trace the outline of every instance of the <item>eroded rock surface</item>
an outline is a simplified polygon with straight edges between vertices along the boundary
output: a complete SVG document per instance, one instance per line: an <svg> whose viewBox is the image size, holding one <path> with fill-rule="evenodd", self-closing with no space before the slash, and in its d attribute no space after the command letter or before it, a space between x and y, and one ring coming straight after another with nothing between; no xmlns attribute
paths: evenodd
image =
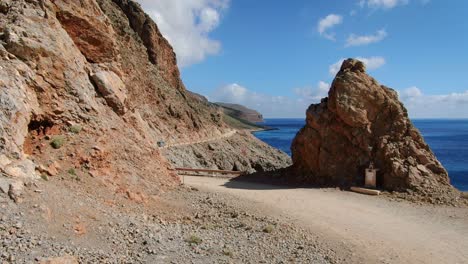
<svg viewBox="0 0 468 264"><path fill-rule="evenodd" d="M254 136L247 132L240 132L224 140L217 140L209 142L191 145L172 147L164 151L165 156L177 167L194 168L205 168L217 170L228 170L248 172L248 173L272 171L287 167L291 165L291 159L286 153L274 148L263 142L254 139Z"/></svg>
<svg viewBox="0 0 468 264"><path fill-rule="evenodd" d="M16 180L25 184L41 177L46 180L50 177L94 178L119 194L140 200L147 195L179 184L179 179L170 169L171 165L161 153L157 142L164 141L171 145L179 142L200 141L218 137L231 130L222 120L222 111L190 97L181 80L174 51L159 31L155 22L145 13L137 2L125 0L2 0L0 8L0 177L9 177L8 182Z"/></svg>
<svg viewBox="0 0 468 264"><path fill-rule="evenodd" d="M364 169L373 161L378 169L378 185L387 190L403 191L412 190L421 193L442 193L455 191L450 184L447 172L431 151L419 132L413 125L408 117L407 111L398 98L397 92L380 84L366 73L364 63L353 59L349 59L344 62L331 87L328 98L322 99L321 103L311 105L307 111L307 122L297 135L292 145L292 154L295 172L300 176L301 180L314 184L340 186L364 185Z"/></svg>

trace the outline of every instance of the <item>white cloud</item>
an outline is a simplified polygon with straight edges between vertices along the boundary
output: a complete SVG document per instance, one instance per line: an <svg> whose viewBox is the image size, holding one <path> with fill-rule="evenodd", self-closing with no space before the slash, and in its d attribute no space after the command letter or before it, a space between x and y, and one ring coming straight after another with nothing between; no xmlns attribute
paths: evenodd
<svg viewBox="0 0 468 264"><path fill-rule="evenodd" d="M365 7L366 6L370 8L379 9L391 9L399 5L403 5L408 4L409 0L360 0L359 4L361 7Z"/></svg>
<svg viewBox="0 0 468 264"><path fill-rule="evenodd" d="M276 117L280 118L295 117L305 117L305 112L309 105L314 102L309 98L295 98L288 96L275 96L256 92L234 83L218 88L209 96L209 100L213 102L221 102L241 104L248 107L256 110L263 114L266 117ZM319 85L318 90L322 90L325 88ZM317 95L322 92L314 91ZM305 89L304 92L308 92Z"/></svg>
<svg viewBox="0 0 468 264"><path fill-rule="evenodd" d="M320 81L314 89L314 87L310 87L298 88L294 89L294 93L302 98L304 98L311 102L318 102L323 98L328 96L328 92L330 88L330 84L323 81Z"/></svg>
<svg viewBox="0 0 468 264"><path fill-rule="evenodd" d="M317 26L317 29L320 34L321 35L330 40L335 40L335 34L333 33L328 33L327 31L333 27L342 23L343 21L343 17L339 15L335 14L330 14L324 18L320 19Z"/></svg>
<svg viewBox="0 0 468 264"><path fill-rule="evenodd" d="M188 66L203 61L207 56L218 54L221 49L221 43L210 38L209 34L220 25L222 13L229 7L229 0L136 0L141 4L143 8L156 22L163 35L166 37L173 47L177 55L178 63L180 67Z"/></svg>
<svg viewBox="0 0 468 264"><path fill-rule="evenodd" d="M468 90L461 93L454 93L434 95L425 95L418 87L411 87L398 92L401 100L402 100L408 110L410 117L415 118L468 118Z"/></svg>
<svg viewBox="0 0 468 264"><path fill-rule="evenodd" d="M366 66L367 70L374 70L379 68L383 66L386 62L384 58L379 56L376 56L367 58L361 57L356 57L356 59L362 61ZM329 66L329 72L332 76L336 75L339 71L343 62L345 59L343 58L341 59L335 63Z"/></svg>
<svg viewBox="0 0 468 264"><path fill-rule="evenodd" d="M378 31L373 35L364 35L360 36L353 34L351 34L348 38L346 42L346 47L355 46L367 45L372 43L376 43L381 41L387 37L387 33L386 30L382 29Z"/></svg>
<svg viewBox="0 0 468 264"><path fill-rule="evenodd" d="M209 97L210 101L217 102L224 102L241 104L258 111L268 118L277 117L304 117L306 110L310 104L320 102L321 98L326 97L330 86L328 83L321 81L314 87L309 87L294 89L293 92L298 97L290 96L275 96L256 92L248 89L238 84L230 84L215 90ZM422 90L416 87L411 87L397 92L407 109L411 118L468 118L468 90L464 92L435 95L425 95Z"/></svg>
<svg viewBox="0 0 468 264"><path fill-rule="evenodd" d="M409 88L408 88L401 92L399 92L400 97L403 99L405 99L412 100L412 99L421 97L423 95L421 90L418 88L414 86Z"/></svg>

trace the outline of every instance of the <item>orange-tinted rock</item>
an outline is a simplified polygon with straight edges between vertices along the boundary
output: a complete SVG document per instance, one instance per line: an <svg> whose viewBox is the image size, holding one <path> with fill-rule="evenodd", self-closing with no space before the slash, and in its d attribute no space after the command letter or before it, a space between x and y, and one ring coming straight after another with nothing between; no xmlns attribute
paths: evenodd
<svg viewBox="0 0 468 264"><path fill-rule="evenodd" d="M293 168L303 181L316 184L338 186L364 185L364 169L373 161L378 169L378 185L384 189L401 191L411 189L423 192L438 188L452 189L447 172L436 158L408 117L407 111L398 98L397 92L380 84L374 79L366 74L364 64L358 60L349 59L344 62L331 87L328 98L322 99L321 103L312 105L308 108L306 124L297 135L292 145Z"/></svg>
<svg viewBox="0 0 468 264"><path fill-rule="evenodd" d="M89 61L97 63L102 62L107 62L112 61L117 54L115 39L115 33L109 21L94 0L59 0L53 2L57 9L56 16L65 30L73 40L75 44Z"/></svg>

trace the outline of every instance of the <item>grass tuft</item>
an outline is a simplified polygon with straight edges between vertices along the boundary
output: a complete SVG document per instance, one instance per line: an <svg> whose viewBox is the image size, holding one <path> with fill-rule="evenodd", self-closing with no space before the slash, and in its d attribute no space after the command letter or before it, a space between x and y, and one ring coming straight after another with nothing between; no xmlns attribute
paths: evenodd
<svg viewBox="0 0 468 264"><path fill-rule="evenodd" d="M80 133L80 132L82 129L83 128L79 125L74 125L69 127L69 131L74 134L76 134Z"/></svg>
<svg viewBox="0 0 468 264"><path fill-rule="evenodd" d="M272 225L267 225L267 227L266 225L262 231L265 233L272 233L274 229L274 226Z"/></svg>
<svg viewBox="0 0 468 264"><path fill-rule="evenodd" d="M74 176L78 175L76 173L76 170L73 168L71 168L67 171L68 173L69 174Z"/></svg>
<svg viewBox="0 0 468 264"><path fill-rule="evenodd" d="M40 176L44 181L48 181L49 179L49 178L46 174L42 173Z"/></svg>
<svg viewBox="0 0 468 264"><path fill-rule="evenodd" d="M50 143L50 144L54 149L58 149L62 147L63 146L65 142L65 138L62 136L57 136L53 138L52 139Z"/></svg>
<svg viewBox="0 0 468 264"><path fill-rule="evenodd" d="M199 237L195 235L192 235L185 240L185 241L191 245L198 245L202 243L202 239Z"/></svg>

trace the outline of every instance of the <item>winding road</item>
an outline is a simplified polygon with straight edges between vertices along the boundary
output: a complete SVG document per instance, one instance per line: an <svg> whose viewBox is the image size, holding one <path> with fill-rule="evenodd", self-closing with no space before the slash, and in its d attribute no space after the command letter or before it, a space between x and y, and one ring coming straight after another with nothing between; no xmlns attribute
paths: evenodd
<svg viewBox="0 0 468 264"><path fill-rule="evenodd" d="M160 148L163 149L167 149L172 147L176 147L188 145L204 143L214 141L223 139L228 138L234 136L237 132L237 130L231 130L221 135L216 137L212 137L194 141L183 142L175 143L168 143L163 147Z"/></svg>
<svg viewBox="0 0 468 264"><path fill-rule="evenodd" d="M346 263L468 263L468 209L412 204L405 202L395 202L383 197L367 196L359 194L331 189L296 189L213 178L195 177L185 176L185 183L205 191L230 194L239 199L245 200L252 206L252 210L260 211L265 214L292 222L301 227L307 228L330 248L346 259Z"/></svg>

